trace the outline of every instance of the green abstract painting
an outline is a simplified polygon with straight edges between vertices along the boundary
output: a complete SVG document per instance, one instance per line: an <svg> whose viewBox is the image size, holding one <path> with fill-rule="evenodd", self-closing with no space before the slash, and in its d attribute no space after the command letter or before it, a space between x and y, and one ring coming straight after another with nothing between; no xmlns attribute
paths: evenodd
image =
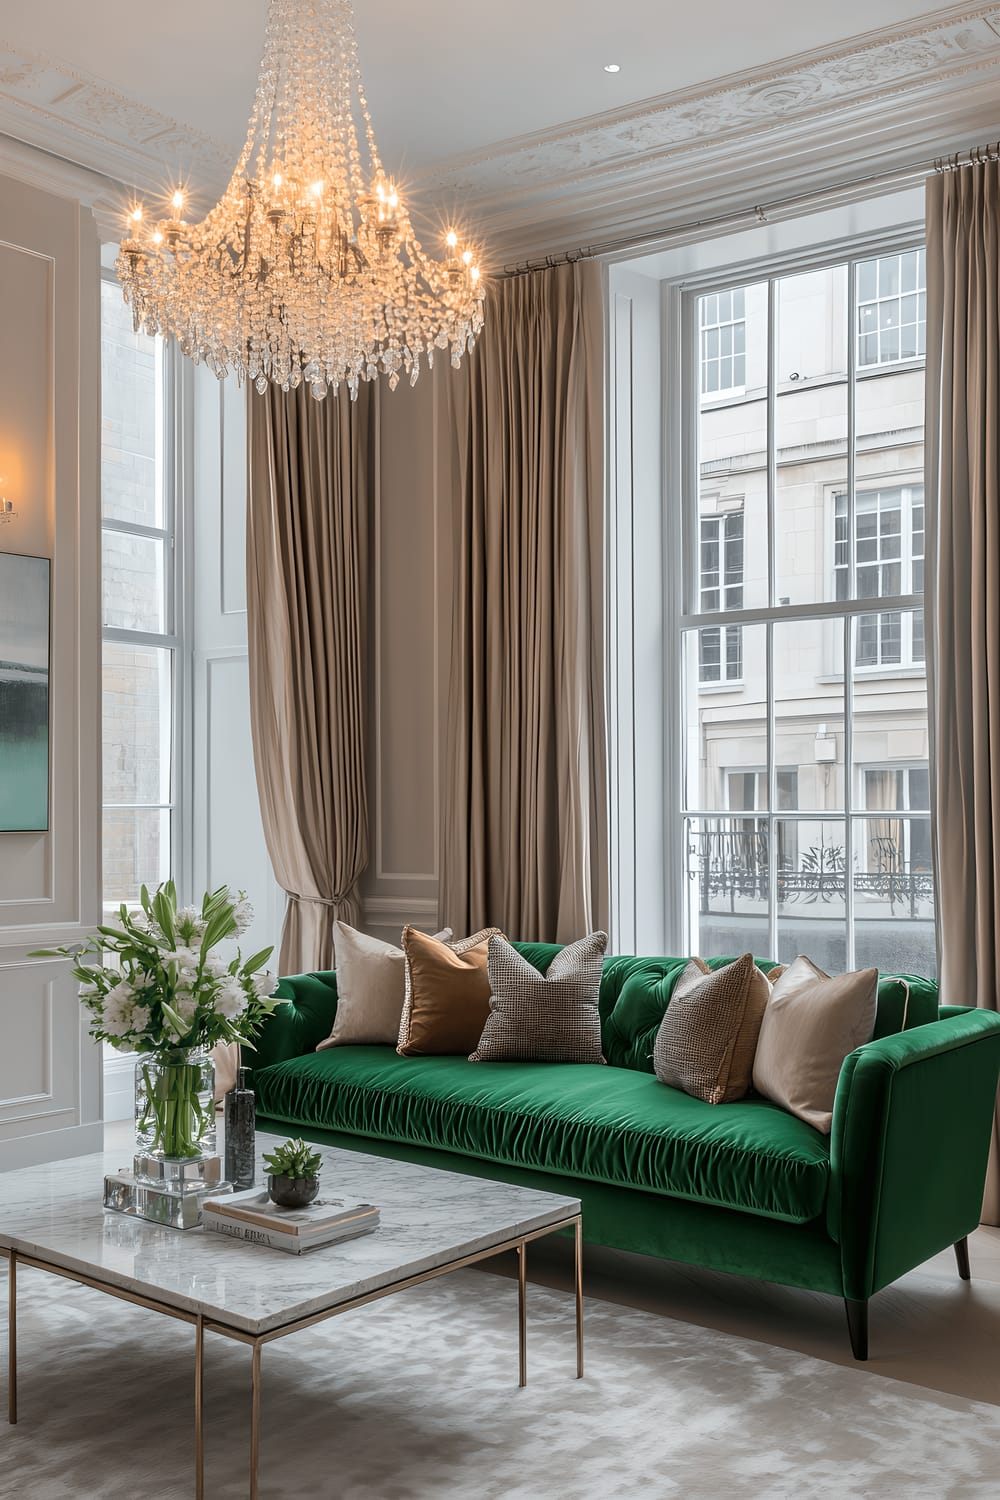
<svg viewBox="0 0 1000 1500"><path fill-rule="evenodd" d="M0 832L46 831L49 823L49 560L0 552Z"/></svg>

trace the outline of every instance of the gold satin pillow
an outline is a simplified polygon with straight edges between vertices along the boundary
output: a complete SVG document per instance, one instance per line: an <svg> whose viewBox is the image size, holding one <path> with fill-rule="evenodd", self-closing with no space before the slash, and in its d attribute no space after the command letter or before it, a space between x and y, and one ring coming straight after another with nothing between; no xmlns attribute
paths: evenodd
<svg viewBox="0 0 1000 1500"><path fill-rule="evenodd" d="M490 984L487 970L489 937L501 934L497 928L489 928L456 942L444 943L408 925L401 933L406 967L406 990L397 1050L401 1056L434 1055L469 1055L476 1047L490 1013Z"/></svg>

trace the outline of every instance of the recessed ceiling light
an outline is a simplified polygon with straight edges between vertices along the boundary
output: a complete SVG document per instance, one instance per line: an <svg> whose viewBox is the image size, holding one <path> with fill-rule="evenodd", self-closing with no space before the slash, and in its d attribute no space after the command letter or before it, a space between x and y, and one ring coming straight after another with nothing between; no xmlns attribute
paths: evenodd
<svg viewBox="0 0 1000 1500"><path fill-rule="evenodd" d="M610 63L605 65L603 70L608 73L613 74L620 72L620 65L616 63Z"/></svg>

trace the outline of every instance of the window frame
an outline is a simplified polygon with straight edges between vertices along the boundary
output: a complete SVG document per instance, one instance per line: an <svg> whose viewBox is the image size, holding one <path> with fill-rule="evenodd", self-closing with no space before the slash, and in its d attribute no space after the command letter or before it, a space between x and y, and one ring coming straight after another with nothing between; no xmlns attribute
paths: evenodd
<svg viewBox="0 0 1000 1500"><path fill-rule="evenodd" d="M184 426L181 419L183 375L179 353L173 340L164 338L161 352L157 418L161 495L161 526L153 526L105 517L101 496L101 541L107 531L163 542L163 631L150 631L105 625L102 593L102 675L104 642L166 650L170 660L169 737L170 771L167 802L106 802L102 785L101 819L108 810L160 812L169 815L168 873L183 891L187 883L181 879L185 822L183 755L185 743L187 668L185 654L187 610L185 585L183 512ZM109 285L121 296L120 284L113 270L102 268L100 282ZM117 911L120 901L107 902L102 888L102 907L105 912Z"/></svg>
<svg viewBox="0 0 1000 1500"><path fill-rule="evenodd" d="M666 375L666 391L672 374L680 394L679 447L676 462L670 463L665 441L665 547L677 546L663 561L665 585L675 587L680 606L665 618L664 684L666 713L679 726L676 735L668 732L669 762L664 881L665 929L677 952L690 948L687 863L688 825L728 814L685 804L687 762L684 643L688 631L714 627L764 625L766 637L768 763L770 767L769 811L756 815L775 825L781 820L816 821L818 810L784 814L777 809L774 682L774 625L797 621L842 621L844 634L845 767L853 766L854 677L853 625L857 616L872 613L870 600L856 599L856 549L850 549L848 599L780 606L777 595L775 532L777 480L774 440L777 395L777 284L783 277L848 264L848 423L847 450L848 536L855 534L858 381L924 366L925 356L858 369L857 266L862 262L924 247L924 223L915 221L890 230L835 238L804 251L764 257L677 279L663 298L664 336L675 362ZM698 605L701 486L698 427L707 402L702 392L700 298L725 289L764 282L768 285L767 426L767 604L738 611L699 612ZM844 829L846 870L852 870L856 829L869 812L856 804L852 775L845 775L844 808L834 816ZM768 839L768 955L778 953L778 893L777 838ZM845 879L845 924L848 967L853 967L856 935L852 879ZM903 611L925 608L924 595L894 595L891 608ZM873 670L861 668L860 676L871 678Z"/></svg>

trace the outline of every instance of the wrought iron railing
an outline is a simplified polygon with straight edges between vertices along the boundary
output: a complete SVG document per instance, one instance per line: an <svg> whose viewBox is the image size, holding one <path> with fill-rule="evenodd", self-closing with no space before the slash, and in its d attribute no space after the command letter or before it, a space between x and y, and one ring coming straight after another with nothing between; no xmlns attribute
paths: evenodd
<svg viewBox="0 0 1000 1500"><path fill-rule="evenodd" d="M734 914L745 901L766 903L768 899L769 831L766 821L752 817L722 820L694 832L689 843L689 879L698 882L702 914L727 908ZM926 918L933 899L933 877L930 870L908 868L901 842L887 836L867 840L867 869L854 868L853 878L854 893L886 904L892 917ZM846 883L844 847L824 843L790 855L778 839L777 898L782 905L812 905L844 900Z"/></svg>

